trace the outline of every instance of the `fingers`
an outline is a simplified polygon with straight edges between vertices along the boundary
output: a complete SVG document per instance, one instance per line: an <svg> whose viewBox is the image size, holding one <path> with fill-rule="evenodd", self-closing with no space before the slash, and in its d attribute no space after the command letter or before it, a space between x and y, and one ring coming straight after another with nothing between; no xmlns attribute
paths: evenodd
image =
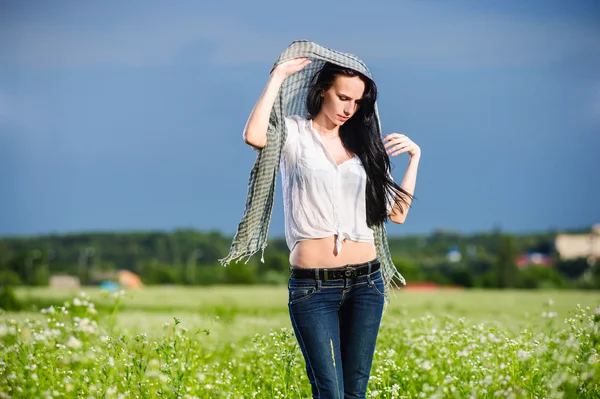
<svg viewBox="0 0 600 399"><path fill-rule="evenodd" d="M405 152L409 151L412 147L410 143L407 143L407 144L396 146L389 150L387 152L393 156L395 156Z"/></svg>
<svg viewBox="0 0 600 399"><path fill-rule="evenodd" d="M406 135L397 133L393 133L388 135L384 138L384 142L386 142L387 140L388 143L393 142L397 142L403 140L410 140Z"/></svg>
<svg viewBox="0 0 600 399"><path fill-rule="evenodd" d="M298 71L302 69L306 66L312 62L306 58L304 61L299 64L298 65L296 69Z"/></svg>
<svg viewBox="0 0 600 399"><path fill-rule="evenodd" d="M397 148L394 149L394 152L391 153L391 156L396 156L403 153L408 152L410 152L411 147L410 145L407 145Z"/></svg>
<svg viewBox="0 0 600 399"><path fill-rule="evenodd" d="M306 57L298 57L300 58L295 58L287 61L279 65L280 70L284 71L286 77L291 75L299 71L312 62Z"/></svg>
<svg viewBox="0 0 600 399"><path fill-rule="evenodd" d="M411 142L411 141L406 135L394 133L389 135L384 138L384 147L391 147L398 144L402 144L407 142Z"/></svg>
<svg viewBox="0 0 600 399"><path fill-rule="evenodd" d="M291 60L285 62L284 64L293 65L297 65L303 63L307 62L306 61L310 62L307 57L298 57L300 58L295 58Z"/></svg>
<svg viewBox="0 0 600 399"><path fill-rule="evenodd" d="M395 156L407 152L412 156L416 154L420 154L420 150L419 146L410 139L410 138L403 134L397 133L392 133L384 137L384 148L386 148L386 153Z"/></svg>
<svg viewBox="0 0 600 399"><path fill-rule="evenodd" d="M391 154L391 156L395 156L405 152L410 151L414 143L409 139L406 135L397 133L393 133L388 135L384 139L384 145L387 154Z"/></svg>
<svg viewBox="0 0 600 399"><path fill-rule="evenodd" d="M391 133L384 137L384 140L391 140L395 138L406 137L407 137L406 135L398 133Z"/></svg>

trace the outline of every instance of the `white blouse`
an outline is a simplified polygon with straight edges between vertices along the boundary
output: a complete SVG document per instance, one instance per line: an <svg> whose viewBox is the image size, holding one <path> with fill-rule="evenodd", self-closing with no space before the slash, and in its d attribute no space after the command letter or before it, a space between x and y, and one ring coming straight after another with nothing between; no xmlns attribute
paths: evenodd
<svg viewBox="0 0 600 399"><path fill-rule="evenodd" d="M320 134L312 127L312 121L297 115L286 117L287 137L280 162L284 208L286 242L291 252L299 241L316 238L322 238L337 235L336 245L337 253L341 253L343 239L361 242L374 242L373 230L366 225L366 173L359 158L355 156L339 165L335 161L323 143ZM387 202L387 215L391 212L394 198L390 196Z"/></svg>

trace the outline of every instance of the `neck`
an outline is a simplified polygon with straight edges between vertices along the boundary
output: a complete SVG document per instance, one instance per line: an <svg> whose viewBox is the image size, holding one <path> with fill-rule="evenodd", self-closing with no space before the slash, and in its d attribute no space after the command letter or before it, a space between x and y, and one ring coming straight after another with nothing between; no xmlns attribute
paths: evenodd
<svg viewBox="0 0 600 399"><path fill-rule="evenodd" d="M339 135L339 125L334 123L322 113L318 113L315 117L312 122L313 127L320 135L328 137L334 137Z"/></svg>

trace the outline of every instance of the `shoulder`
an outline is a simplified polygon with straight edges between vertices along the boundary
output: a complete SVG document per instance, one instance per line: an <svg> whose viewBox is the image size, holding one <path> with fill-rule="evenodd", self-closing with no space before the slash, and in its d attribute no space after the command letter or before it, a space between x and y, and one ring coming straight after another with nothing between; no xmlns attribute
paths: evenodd
<svg viewBox="0 0 600 399"><path fill-rule="evenodd" d="M290 115L285 117L285 119L287 119L297 121L306 121L307 119L306 117L296 114L292 115Z"/></svg>
<svg viewBox="0 0 600 399"><path fill-rule="evenodd" d="M298 133L305 127L308 119L300 115L291 115L289 116L284 117L288 133Z"/></svg>
<svg viewBox="0 0 600 399"><path fill-rule="evenodd" d="M307 118L300 115L292 115L284 117L285 120L288 124L293 123L299 125L302 123L303 123L307 122Z"/></svg>

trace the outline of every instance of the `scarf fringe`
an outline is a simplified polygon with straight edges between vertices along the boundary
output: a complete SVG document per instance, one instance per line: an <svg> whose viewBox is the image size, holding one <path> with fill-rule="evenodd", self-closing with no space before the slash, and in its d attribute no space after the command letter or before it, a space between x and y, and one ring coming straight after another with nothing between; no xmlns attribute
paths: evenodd
<svg viewBox="0 0 600 399"><path fill-rule="evenodd" d="M227 257L219 259L217 260L221 265L225 267L235 260L235 263L239 263L245 257L246 259L244 264L247 264L251 257L259 251L261 251L261 263L265 263L264 258L264 252L267 245L266 241L262 248L256 249L257 250L244 251L240 253L232 250Z"/></svg>

